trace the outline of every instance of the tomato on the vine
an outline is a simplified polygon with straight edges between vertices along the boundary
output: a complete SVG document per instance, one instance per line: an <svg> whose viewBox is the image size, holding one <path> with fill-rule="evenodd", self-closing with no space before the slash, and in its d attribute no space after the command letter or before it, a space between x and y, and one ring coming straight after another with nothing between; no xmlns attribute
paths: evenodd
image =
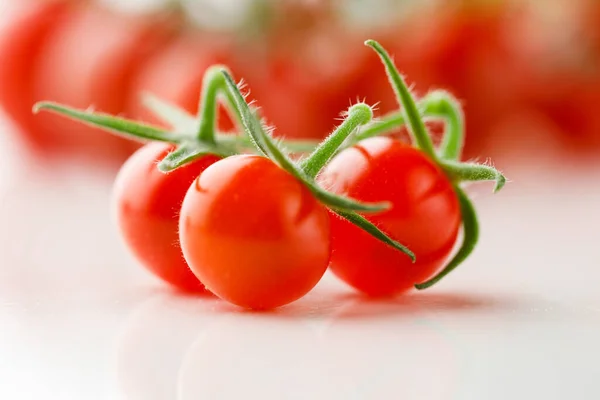
<svg viewBox="0 0 600 400"><path fill-rule="evenodd" d="M385 200L391 203L391 209L378 214L368 215L367 219L374 223L393 239L404 244L416 254L416 264L405 255L375 239L348 222L333 216L331 224L332 256L330 266L332 272L350 285L371 296L387 296L401 293L430 278L447 260L455 245L461 223L461 214L458 200L451 183L442 170L421 151L390 138L378 137L365 140L337 155L322 172L319 179L323 186L330 190L359 200L372 202Z"/></svg>
<svg viewBox="0 0 600 400"><path fill-rule="evenodd" d="M80 4L63 17L58 25L48 36L45 44L41 49L32 79L35 99L61 102L82 108L91 107L107 113L123 113L131 82L137 71L149 56L159 48L171 35L170 22L161 17L138 17L118 14L89 4ZM107 135L94 128L84 126L53 115L47 114L36 117L36 132L58 151L76 151L97 156L124 158L137 147L131 142L119 137Z"/></svg>
<svg viewBox="0 0 600 400"><path fill-rule="evenodd" d="M181 290L195 292L204 292L205 288L190 270L184 258L179 244L178 229L179 213L185 194L194 180L210 165L219 160L217 156L208 155L169 173L161 173L155 165L174 149L173 145L160 142L154 142L144 146L131 156L122 167L115 181L112 204L113 210L123 241L140 262L152 273Z"/></svg>
<svg viewBox="0 0 600 400"><path fill-rule="evenodd" d="M191 269L210 291L233 304L252 309L267 309L284 305L298 299L310 291L319 281L326 270L330 255L329 226L329 216L327 211L301 182L267 158L251 155L239 155L224 159L208 167L191 186L185 197L180 214L180 237L182 250Z"/></svg>

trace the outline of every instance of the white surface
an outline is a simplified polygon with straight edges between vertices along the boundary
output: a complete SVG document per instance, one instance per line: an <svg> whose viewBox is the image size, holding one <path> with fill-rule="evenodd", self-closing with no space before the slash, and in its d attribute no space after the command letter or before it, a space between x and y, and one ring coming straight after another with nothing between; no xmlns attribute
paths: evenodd
<svg viewBox="0 0 600 400"><path fill-rule="evenodd" d="M184 297L172 293L138 267L121 246L110 221L108 207L111 174L70 166L26 169L12 157L0 163L0 399L333 399L598 399L600 370L600 245L600 183L598 171L569 180L567 170L551 180L552 187L542 188L545 175L523 174L498 196L487 195L488 186L477 191L483 232L482 242L473 258L434 290L384 302L367 302L329 276L307 297L272 314L247 313L215 299Z"/></svg>

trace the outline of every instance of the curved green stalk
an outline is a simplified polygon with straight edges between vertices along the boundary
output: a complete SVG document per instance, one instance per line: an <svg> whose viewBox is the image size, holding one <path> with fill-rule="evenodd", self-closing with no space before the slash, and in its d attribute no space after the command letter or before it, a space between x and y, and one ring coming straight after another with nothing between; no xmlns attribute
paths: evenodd
<svg viewBox="0 0 600 400"><path fill-rule="evenodd" d="M452 161L441 160L440 165L449 176L453 180L461 182L466 181L495 181L494 193L495 193L502 189L506 182L506 179L504 175L493 167L481 164L473 163L463 163Z"/></svg>
<svg viewBox="0 0 600 400"><path fill-rule="evenodd" d="M224 66L216 65L208 68L203 77L202 90L200 98L198 114L199 118L198 139L202 142L208 143L215 142L215 135L217 124L218 98L219 93L226 90L225 82L223 76L220 71L225 68Z"/></svg>
<svg viewBox="0 0 600 400"><path fill-rule="evenodd" d="M463 222L463 242L460 248L444 269L432 278L425 282L415 285L415 289L422 290L427 289L440 281L468 258L473 251L479 239L479 226L476 213L472 203L462 189L456 186L455 189L459 200Z"/></svg>
<svg viewBox="0 0 600 400"><path fill-rule="evenodd" d="M33 112L48 111L56 113L81 122L87 125L104 129L123 137L136 140L149 140L173 143L178 143L189 138L180 134L166 131L162 129L123 118L117 117L103 113L85 110L81 110L51 102L39 102L33 107Z"/></svg>
<svg viewBox="0 0 600 400"><path fill-rule="evenodd" d="M414 260L414 254L403 245L393 240L371 223L354 211L379 211L389 208L389 204L385 203L373 204L366 204L328 192L321 187L278 148L275 142L264 129L246 102L232 78L226 71L222 71L225 77L228 87L235 99L241 115L245 130L263 153L278 164L306 186L313 194L319 200L339 215L345 218L377 239L405 253Z"/></svg>
<svg viewBox="0 0 600 400"><path fill-rule="evenodd" d="M311 178L315 178L321 170L329 161L350 135L354 131L360 126L366 124L371 121L373 114L371 107L364 103L359 103L350 107L347 112L347 116L343 122L301 163L300 167L307 176Z"/></svg>
<svg viewBox="0 0 600 400"><path fill-rule="evenodd" d="M446 125L443 138L438 150L438 154L441 159L452 160L458 160L461 156L464 145L464 133L465 129L464 120L464 114L459 102L452 94L444 90L434 90L424 97L422 103L425 105L424 114L428 116L441 117L445 119Z"/></svg>
<svg viewBox="0 0 600 400"><path fill-rule="evenodd" d="M444 90L434 90L418 101L417 105L423 117L439 118L444 120L445 124L444 134L442 142L437 152L440 158L454 160L460 157L464 143L464 117L462 109L457 99L450 93ZM379 120L374 122L363 129L351 138L348 144L350 146L362 140L373 137L392 133L394 130L406 124L405 114L399 111L394 111L384 116Z"/></svg>
<svg viewBox="0 0 600 400"><path fill-rule="evenodd" d="M401 107L407 121L410 133L417 146L433 160L437 160L437 156L434 150L433 144L417 106L414 98L400 74L385 49L377 42L373 40L367 40L364 44L370 47L378 54L385 66L388 77L396 94L398 102Z"/></svg>
<svg viewBox="0 0 600 400"><path fill-rule="evenodd" d="M292 160L279 149L275 142L265 131L255 114L250 108L241 94L237 86L231 77L226 71L222 71L226 79L229 88L234 94L247 133L255 142L260 151L274 161L300 181L322 202L326 205L348 211L378 212L389 208L389 203L363 203L349 198L336 195L326 191L316 184L313 179L307 176L302 169L297 166Z"/></svg>

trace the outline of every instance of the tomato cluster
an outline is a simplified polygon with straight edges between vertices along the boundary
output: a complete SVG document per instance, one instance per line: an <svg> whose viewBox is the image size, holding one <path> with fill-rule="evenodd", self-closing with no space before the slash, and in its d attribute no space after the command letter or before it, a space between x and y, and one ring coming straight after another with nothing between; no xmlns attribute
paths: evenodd
<svg viewBox="0 0 600 400"><path fill-rule="evenodd" d="M495 180L497 190L504 185L504 177L491 166L459 162L464 140L462 109L450 93L437 89L417 102L385 50L375 40L366 42L382 59L401 110L382 121L373 121L373 109L362 101L350 107L335 130L321 143L312 143L308 156L292 158L283 145L293 153L306 152L307 143L290 139L276 141L257 109L249 105L226 68L217 65L208 68L201 81L201 96L198 117L157 96L148 97L147 105L168 129L92 111L84 111L50 102L38 103L36 110L46 110L136 139L149 141L124 164L115 182L113 209L124 241L138 260L157 276L181 290L212 293L232 303L250 309L270 309L287 304L304 296L319 282L328 267L342 280L369 296L393 296L415 287L422 290L436 283L455 268L472 252L478 237L478 225L472 205L459 184L466 181ZM446 122L443 143L434 147L423 118L428 117ZM219 130L220 109L228 110L237 134L223 134ZM406 125L415 145L384 136ZM453 255L462 224L463 242Z"/></svg>

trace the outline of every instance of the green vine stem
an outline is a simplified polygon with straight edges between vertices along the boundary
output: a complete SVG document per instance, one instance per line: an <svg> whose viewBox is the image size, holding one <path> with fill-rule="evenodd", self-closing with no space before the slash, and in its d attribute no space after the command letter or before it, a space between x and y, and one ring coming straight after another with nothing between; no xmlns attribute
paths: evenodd
<svg viewBox="0 0 600 400"><path fill-rule="evenodd" d="M458 182L462 182L469 181L473 182L486 181L495 181L494 193L496 193L503 188L506 182L505 176L493 167L481 164L473 163L461 163L454 161L441 160L440 165L451 179Z"/></svg>
<svg viewBox="0 0 600 400"><path fill-rule="evenodd" d="M228 94L223 76L220 71L227 68L221 65L215 65L208 68L203 77L202 91L199 104L199 111L198 115L199 119L198 138L201 142L215 142L215 136L217 120L218 102L220 94L225 94L229 110L233 111L238 123L241 117L235 108L233 100Z"/></svg>
<svg viewBox="0 0 600 400"><path fill-rule="evenodd" d="M441 158L454 159L459 158L462 150L464 139L464 118L462 108L456 98L450 93L444 90L437 89L430 92L418 101L417 105L423 117L428 118L443 119L446 125L443 140L438 150L438 154ZM406 124L404 113L396 111L386 115L379 120L372 123L352 137L348 144L350 146L362 140L373 137L389 134L398 128Z"/></svg>
<svg viewBox="0 0 600 400"><path fill-rule="evenodd" d="M48 111L65 116L83 123L90 126L102 128L116 135L139 141L144 141L148 140L175 143L179 143L183 141L188 140L188 136L177 133L169 132L159 128L134 121L102 113L85 110L80 110L52 102L39 102L33 106L33 112Z"/></svg>
<svg viewBox="0 0 600 400"><path fill-rule="evenodd" d="M465 130L464 113L459 101L450 93L444 90L435 90L426 95L423 100L428 106L425 115L444 118L446 122L446 127L443 138L438 150L438 154L442 159L451 160L459 160L461 156L464 145L464 134Z"/></svg>
<svg viewBox="0 0 600 400"><path fill-rule="evenodd" d="M370 47L378 54L385 66L386 72L393 88L406 119L410 133L416 145L420 149L433 160L437 160L437 156L434 149L433 144L417 106L414 98L407 86L405 81L399 73L386 50L377 42L373 40L367 40L364 44Z"/></svg>
<svg viewBox="0 0 600 400"><path fill-rule="evenodd" d="M372 120L373 114L372 108L364 103L356 103L347 111L347 115L343 122L302 162L300 166L306 175L314 179L320 171L324 167L340 148L346 139L360 126L367 124Z"/></svg>
<svg viewBox="0 0 600 400"><path fill-rule="evenodd" d="M266 131L246 102L232 78L226 71L222 71L230 91L235 98L237 107L239 108L245 130L255 143L260 152L271 159L305 185L315 197L334 212L365 231L377 239L401 251L415 261L415 255L405 246L393 240L377 227L355 211L380 211L389 207L389 204L366 204L341 196L331 193L323 189L284 153ZM357 107L358 112L366 112L359 107ZM333 153L338 149L333 148Z"/></svg>

